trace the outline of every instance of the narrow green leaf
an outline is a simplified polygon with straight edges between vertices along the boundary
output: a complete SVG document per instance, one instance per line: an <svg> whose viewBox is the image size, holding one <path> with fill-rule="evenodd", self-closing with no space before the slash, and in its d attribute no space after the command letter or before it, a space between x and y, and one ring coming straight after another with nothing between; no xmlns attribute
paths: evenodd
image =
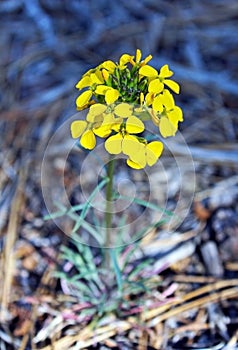
<svg viewBox="0 0 238 350"><path fill-rule="evenodd" d="M104 178L97 186L91 194L88 199L84 206L80 215L73 229L73 232L77 232L77 231L81 225L83 220L86 216L91 206L91 203L94 197L96 196L97 192L107 184L109 180L109 178Z"/></svg>
<svg viewBox="0 0 238 350"><path fill-rule="evenodd" d="M116 277L118 289L119 292L123 291L122 290L122 276L117 260L116 249L114 248L109 248L109 251L112 262Z"/></svg>

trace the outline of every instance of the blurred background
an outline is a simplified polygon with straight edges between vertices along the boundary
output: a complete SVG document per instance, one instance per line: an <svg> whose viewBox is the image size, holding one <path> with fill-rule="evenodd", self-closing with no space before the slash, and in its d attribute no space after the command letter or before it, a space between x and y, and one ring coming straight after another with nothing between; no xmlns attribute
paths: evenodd
<svg viewBox="0 0 238 350"><path fill-rule="evenodd" d="M46 266L57 256L57 248L64 239L56 225L45 225L42 218L47 213L42 196L40 180L40 166L47 143L58 127L76 112L75 101L78 94L75 85L85 71L108 59L117 60L122 53L134 54L136 49L140 47L144 58L149 54L153 55L152 65L158 69L166 62L175 73L174 79L181 84L181 93L177 98L177 104L184 109L184 121L180 128L193 156L196 173L196 205L184 226L190 228L198 221L205 223L204 240L212 240L216 256L214 266L218 263L221 268L215 274L223 277L227 273L237 275L237 266L227 272L226 262L237 261L238 253L237 206L238 190L237 171L238 152L237 148L238 126L238 4L237 0L170 0L109 1L105 0L0 0L0 200L0 242L3 279L10 276L2 293L3 305L35 292L44 274L47 281ZM18 270L6 271L6 257L14 245L17 250L16 265ZM60 155L64 145L59 145L54 161L55 171L62 172ZM213 268L209 269L210 261L204 248L204 273L213 274ZM78 173L72 167L66 170L66 181L70 187L72 177ZM11 297L9 292L13 276L18 276ZM220 192L212 197L211 190L221 183ZM227 245L223 254L219 246L225 241ZM186 151L178 145L177 152L182 155ZM11 237L11 241L6 248L6 237Z"/></svg>
<svg viewBox="0 0 238 350"><path fill-rule="evenodd" d="M6 0L0 2L1 22L1 32L0 36L1 54L0 98L1 108L1 126L6 132L2 142L7 138L11 145L18 142L17 148L28 148L34 141L34 148L45 140L56 126L75 112L75 99L77 95L75 85L85 71L107 59L117 60L122 53L134 54L136 48L140 48L145 56L151 53L153 57L152 64L158 69L167 62L175 73L175 78L182 84L182 92L177 101L184 109L185 121L180 128L194 127L188 133L188 142L231 143L235 141L237 134L237 127L235 117L238 106L237 100L238 90L237 82L238 68L237 49L238 39L236 34L238 10L237 1L228 0L225 5L222 1L165 1L141 0L134 3L122 0L114 2L105 0L93 1L73 0L69 2L62 0L38 0L26 1ZM9 129L4 128L7 120Z"/></svg>

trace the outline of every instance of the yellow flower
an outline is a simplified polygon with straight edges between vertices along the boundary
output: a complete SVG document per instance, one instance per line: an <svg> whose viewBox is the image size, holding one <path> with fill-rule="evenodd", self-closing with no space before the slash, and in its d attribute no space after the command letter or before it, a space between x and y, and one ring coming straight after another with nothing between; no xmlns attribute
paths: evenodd
<svg viewBox="0 0 238 350"><path fill-rule="evenodd" d="M132 155L138 151L140 147L140 143L136 136L130 134L136 134L140 133L144 131L144 125L142 121L138 118L132 115L128 117L127 121L113 128L117 133L109 137L105 142L105 147L107 151L111 154L116 154L123 153L127 155Z"/></svg>
<svg viewBox="0 0 238 350"><path fill-rule="evenodd" d="M91 150L96 146L96 139L95 135L97 135L100 133L99 130L103 123L104 119L104 113L107 107L101 104L93 104L90 108L88 113L86 117L86 121L82 120L77 120L71 123L71 133L73 138L80 138L80 144L85 148ZM111 129L104 130L106 129L103 126L103 132L101 129L101 137L106 137L110 135ZM111 124L112 126L112 121Z"/></svg>
<svg viewBox="0 0 238 350"><path fill-rule="evenodd" d="M87 88L89 89L80 94L76 100L76 105L78 110L81 110L86 108L90 105L96 102L92 100L91 99L96 86L100 86L100 85L105 83L104 77L102 73L98 67L96 69L92 69L85 73L82 78L77 84L76 87L80 90L85 89L83 88Z"/></svg>
<svg viewBox="0 0 238 350"><path fill-rule="evenodd" d="M132 115L133 110L131 105L127 103L123 103L125 102L118 104L114 107L114 109L113 110L115 114L119 117L124 118L126 118Z"/></svg>
<svg viewBox="0 0 238 350"><path fill-rule="evenodd" d="M95 90L95 94L102 95L106 96L105 97L105 101L107 105L111 104L117 101L120 95L119 91L109 86L105 85L98 85Z"/></svg>
<svg viewBox="0 0 238 350"><path fill-rule="evenodd" d="M130 156L127 160L127 164L131 167L137 169L141 169L145 167L146 165L153 166L157 161L161 154L163 150L163 146L162 142L157 141L153 141L149 143L145 142L141 142L139 148L137 152L130 155Z"/></svg>
<svg viewBox="0 0 238 350"><path fill-rule="evenodd" d="M118 100L120 94L119 91L113 88L110 88L106 90L105 95L105 101L107 104L111 104Z"/></svg>
<svg viewBox="0 0 238 350"><path fill-rule="evenodd" d="M151 78L155 79L159 74L157 70L151 66L149 65L145 65L143 66L139 69L139 73L140 75L148 78Z"/></svg>
<svg viewBox="0 0 238 350"><path fill-rule="evenodd" d="M169 68L167 64L163 65L159 71L147 63L153 58L150 54L143 60L141 50L137 49L135 55L122 54L117 63L110 60L106 60L93 69L89 69L82 77L79 81L76 86L81 92L76 101L77 109L80 110L90 107L85 119L74 121L71 126L72 137L76 138L80 138L80 142L83 147L91 150L95 147L97 136L105 139L105 147L109 154L116 154L123 153L128 156L127 163L131 168L140 169L155 164L163 150L163 144L158 141L149 142L145 139L138 135L144 131L144 122L150 120L159 128L160 133L163 137L174 136L178 128L178 123L183 121L183 114L181 109L176 105L172 94L169 90L178 94L180 89L179 84L171 79L174 73Z"/></svg>
<svg viewBox="0 0 238 350"><path fill-rule="evenodd" d="M141 59L142 55L141 50L137 49L136 52L136 59L134 62L134 56L131 56L131 58L129 62L134 66L137 65L141 66L140 67L145 65L152 59L152 55L148 55L142 62Z"/></svg>
<svg viewBox="0 0 238 350"><path fill-rule="evenodd" d="M153 102L152 107L153 109L151 114L152 120L155 125L159 126L160 133L163 137L174 136L178 128L178 122L183 120L183 114L181 108L175 105L174 99L171 93L166 89L165 89L162 94L156 96Z"/></svg>
<svg viewBox="0 0 238 350"><path fill-rule="evenodd" d="M98 66L97 68L93 69L91 69L83 75L83 76L80 80L76 85L76 89L77 87L80 91L81 90L86 87L91 87L95 84L103 84L104 82L104 78Z"/></svg>
<svg viewBox="0 0 238 350"><path fill-rule="evenodd" d="M107 137L111 134L112 130L118 129L123 121L123 120L120 116L120 114L121 110L126 108L123 103L116 106L112 106L98 105L101 106L100 109L102 111L102 115L99 116L102 117L102 123L100 119L100 124L98 127L94 127L93 131L95 135L96 135L103 138ZM95 105L90 108L97 106ZM98 111L100 110L97 107ZM129 104L128 107L130 107Z"/></svg>
<svg viewBox="0 0 238 350"><path fill-rule="evenodd" d="M90 76L88 75L84 76L83 76L80 81L76 84L76 88L80 90L84 88L85 87L86 87L90 86L91 82Z"/></svg>
<svg viewBox="0 0 238 350"><path fill-rule="evenodd" d="M80 110L81 110L87 107L92 96L92 91L90 90L86 90L88 91L84 91L81 95L80 94L76 100L77 109Z"/></svg>
<svg viewBox="0 0 238 350"><path fill-rule="evenodd" d="M159 80L161 79L157 78L153 80L149 83L148 88L148 92L154 94L158 94L163 91L164 87L164 84Z"/></svg>
<svg viewBox="0 0 238 350"><path fill-rule="evenodd" d="M85 120L79 120L72 122L71 127L71 133L73 138L80 138L80 144L85 148L91 150L96 146L96 139L95 135L104 138L108 137L113 130L118 132L123 121L123 118L132 117L132 108L129 104L121 103L115 106L109 106L102 104L96 103L91 106ZM129 122L128 126L131 131L131 127ZM130 120L133 121L133 119Z"/></svg>
<svg viewBox="0 0 238 350"><path fill-rule="evenodd" d="M88 124L86 121L81 120L77 120L77 121L72 122L71 127L71 133L73 138L77 138L81 137L80 140L80 144L85 148L91 150L96 146L96 138L92 130L88 129L87 130Z"/></svg>
<svg viewBox="0 0 238 350"><path fill-rule="evenodd" d="M102 138L105 138L109 136L114 128L117 128L121 123L121 119L119 118L115 118L114 114L112 113L104 113L103 116L103 120L102 124L98 127L93 129L94 134Z"/></svg>
<svg viewBox="0 0 238 350"><path fill-rule="evenodd" d="M116 66L116 65L113 61L109 60L105 61L101 64L99 66L100 69L103 77L106 83L109 79L111 74L112 75L114 73Z"/></svg>
<svg viewBox="0 0 238 350"><path fill-rule="evenodd" d="M172 80L167 78L171 77L174 73L170 71L168 65L161 66L160 73L154 68L148 65L143 65L139 70L139 74L142 76L149 78L149 82L148 91L157 94L161 92L164 88L164 85L166 85L173 91L177 94L179 93L180 89L180 87L178 83Z"/></svg>
<svg viewBox="0 0 238 350"><path fill-rule="evenodd" d="M159 78L163 84L167 85L169 88L177 94L179 94L180 88L179 84L176 82L170 79L166 79L170 77L174 74L171 70L170 72L169 68L167 64L163 66L162 66L160 70Z"/></svg>
<svg viewBox="0 0 238 350"><path fill-rule="evenodd" d="M98 67L106 69L110 74L113 74L116 67L116 65L113 61L109 60L105 61Z"/></svg>
<svg viewBox="0 0 238 350"><path fill-rule="evenodd" d="M135 57L128 54L124 54L120 57L119 62L120 63L116 66L121 70L123 70L127 67L126 65L131 62L134 58Z"/></svg>

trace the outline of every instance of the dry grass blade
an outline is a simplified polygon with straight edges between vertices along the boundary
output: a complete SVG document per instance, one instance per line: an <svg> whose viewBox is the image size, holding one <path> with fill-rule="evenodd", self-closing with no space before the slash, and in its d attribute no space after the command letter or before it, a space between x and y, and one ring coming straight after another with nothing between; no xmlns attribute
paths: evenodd
<svg viewBox="0 0 238 350"><path fill-rule="evenodd" d="M156 309L146 312L142 316L142 320L150 320L154 324L158 322L164 321L170 317L177 315L185 311L187 311L195 307L199 307L202 305L213 302L218 302L219 300L223 300L231 298L238 298L238 291L237 284L238 286L238 279L233 280L228 280L220 281L216 283L202 287L185 295L179 300L174 300L170 303ZM180 306L175 306L183 302L185 302L206 293L212 293L207 296L201 297L198 299L185 304ZM228 288L228 289L220 291L217 290L229 287ZM176 308L169 310L172 305ZM232 286L237 286L235 287L229 288Z"/></svg>
<svg viewBox="0 0 238 350"><path fill-rule="evenodd" d="M142 320L145 321L153 318L161 314L162 314L172 306L174 306L182 303L204 294L207 293L211 293L215 291L220 289L238 285L238 279L235 279L231 280L224 280L213 283L200 288L185 295L180 299L174 300L164 305L152 310L145 312L142 316ZM210 294L210 295L203 298L204 302L208 302L213 300L214 296L216 301L219 300L219 294L215 293L217 294ZM169 315L169 312L173 314L174 311L177 315L177 311L175 311L179 308L180 312L182 311L184 306L180 306L182 307L178 307L165 313L163 317L167 318L167 315ZM232 296L234 293L234 296L238 296L238 289L236 288L231 288L232 290ZM194 306L189 306L188 309L192 308ZM185 308L187 311L187 306ZM192 305L194 304L190 304L188 305ZM222 292L219 293L223 293L223 290Z"/></svg>
<svg viewBox="0 0 238 350"><path fill-rule="evenodd" d="M181 306L175 307L174 309L170 310L163 314L150 320L150 321L148 325L149 326L156 324L156 323L164 321L170 318L182 313L193 309L194 308L198 308L202 306L203 305L211 303L215 303L221 300L226 300L232 298L237 298L238 296L238 289L236 288L229 288L229 289L204 297L202 297L197 300L193 301Z"/></svg>
<svg viewBox="0 0 238 350"><path fill-rule="evenodd" d="M217 281L218 280L214 277L200 276L193 276L181 275L177 275L173 277L173 281L177 282L186 283L205 283L203 284L209 283L213 283Z"/></svg>
<svg viewBox="0 0 238 350"><path fill-rule="evenodd" d="M26 179L26 175L25 171L21 170L19 176L19 181L14 199L13 200L10 212L9 221L7 231L5 244L3 253L2 272L2 278L3 282L2 285L1 306L1 310L0 319L3 320L7 317L6 313L7 307L9 303L11 294L11 288L14 271L15 260L14 255L14 245L16 241L17 237L17 231L19 219L20 212L21 206L22 208L24 198L23 193L24 184Z"/></svg>
<svg viewBox="0 0 238 350"><path fill-rule="evenodd" d="M117 321L107 326L92 330L90 326L86 327L85 329L75 336L66 336L56 341L51 345L40 349L41 350L52 350L53 345L54 350L67 350L75 343L77 343L73 349L83 349L87 348L92 345L104 340L108 339L113 336L120 332L124 332L130 329L132 325L130 321L133 319L128 319L128 321Z"/></svg>
<svg viewBox="0 0 238 350"><path fill-rule="evenodd" d="M224 280L216 282L198 289L187 294L180 299L172 301L155 309L148 311L144 311L140 316L140 321L147 321L147 326L151 327L155 326L159 323L184 312L197 308L210 303L215 303L221 300L226 300L238 297L238 291L237 287L230 287L238 285L238 279L228 281ZM116 335L121 332L125 332L133 328L138 323L138 319L134 317L130 317L125 321L116 321L109 325L92 330L90 326L87 327L75 336L67 336L55 341L53 345L55 350L64 350L68 349L76 343L76 345L71 349L84 349L92 345L106 340ZM202 330L210 328L207 324L200 324L196 322L185 329L198 330ZM199 297L198 299L187 302L187 301L204 294L209 293L208 295ZM51 350L52 346L47 346L39 350ZM224 288L228 288L220 291L218 290ZM179 329L182 333L183 328ZM179 304L186 302L180 306Z"/></svg>
<svg viewBox="0 0 238 350"><path fill-rule="evenodd" d="M238 330L237 330L232 337L228 343L224 350L231 350L235 349L234 350L238 348L236 347L238 342Z"/></svg>

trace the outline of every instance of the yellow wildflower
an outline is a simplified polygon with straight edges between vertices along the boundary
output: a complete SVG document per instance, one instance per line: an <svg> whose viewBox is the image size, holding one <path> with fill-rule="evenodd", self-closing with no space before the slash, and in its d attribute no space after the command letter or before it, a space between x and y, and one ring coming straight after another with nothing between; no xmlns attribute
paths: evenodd
<svg viewBox="0 0 238 350"><path fill-rule="evenodd" d="M170 70L169 69L168 65L161 66L160 73L154 68L148 65L144 65L139 69L139 73L143 78L143 76L149 78L150 82L149 83L148 91L156 94L162 91L164 87L164 85L166 85L173 91L177 94L179 93L180 89L180 87L178 83L172 80L166 78L170 78L174 73Z"/></svg>
<svg viewBox="0 0 238 350"><path fill-rule="evenodd" d="M101 104L95 104L89 108L89 112L86 117L86 121L82 120L77 120L71 123L71 133L73 138L80 138L80 144L85 148L91 150L96 146L96 139L95 135L101 135L101 137L106 137L110 135L111 129L103 127L103 130L99 131L100 128L103 123L104 119L104 113L107 107ZM112 125L112 120L109 124Z"/></svg>
<svg viewBox="0 0 238 350"><path fill-rule="evenodd" d="M87 107L90 100L92 96L92 91L90 90L86 90L88 91L84 91L81 95L80 94L76 100L77 109L80 110L81 110Z"/></svg>
<svg viewBox="0 0 238 350"><path fill-rule="evenodd" d="M110 74L113 74L116 67L116 65L113 61L109 60L105 61L98 67L106 69Z"/></svg>
<svg viewBox="0 0 238 350"><path fill-rule="evenodd" d="M96 69L92 69L85 73L78 83L76 84L76 88L78 88L80 90L86 87L91 87L95 84L102 84L104 83L104 79L100 70L98 66Z"/></svg>
<svg viewBox="0 0 238 350"><path fill-rule="evenodd" d="M165 89L162 94L156 96L153 102L152 106L153 110L151 114L153 122L159 127L160 132L163 137L174 136L178 128L178 122L183 120L183 114L181 108L175 105L174 99L171 93L166 89Z"/></svg>
<svg viewBox="0 0 238 350"><path fill-rule="evenodd" d="M85 121L81 120L77 120L77 121L72 122L71 127L71 133L73 138L77 138L81 137L80 140L80 144L85 148L91 150L96 146L96 139L94 134L93 131L87 128L88 127L88 123Z"/></svg>
<svg viewBox="0 0 238 350"><path fill-rule="evenodd" d="M153 166L157 161L161 154L163 150L163 146L162 142L158 141L153 141L149 143L140 142L140 146L138 149L137 153L135 153L131 154L129 158L127 160L127 164L131 167L137 169L141 169L145 167L146 165Z"/></svg>
<svg viewBox="0 0 238 350"><path fill-rule="evenodd" d="M136 136L130 134L136 134L140 133L144 131L144 125L142 121L138 118L132 115L128 117L127 121L113 128L117 133L109 137L105 142L105 147L107 151L111 154L118 154L123 153L130 156L138 152L140 147L140 143Z"/></svg>
<svg viewBox="0 0 238 350"><path fill-rule="evenodd" d="M121 70L123 70L127 67L127 63L130 63L134 58L135 57L128 54L124 54L120 57L119 62L120 63L116 66Z"/></svg>
<svg viewBox="0 0 238 350"><path fill-rule="evenodd" d="M72 137L76 138L80 138L80 142L83 147L92 150L96 144L96 137L105 138L105 147L109 154L116 154L123 153L128 156L127 164L136 169L140 169L146 166L152 166L158 159L163 149L162 143L158 141L150 142L138 135L144 131L144 121L151 120L159 129L160 133L163 137L174 136L177 130L179 122L183 121L183 114L181 109L176 105L172 94L167 88L178 94L180 89L179 84L171 79L174 73L169 68L167 64L163 65L159 71L147 63L153 58L150 54L143 60L141 50L137 49L135 55L131 55L126 53L121 55L118 62L107 60L103 62L94 69L89 69L82 77L79 81L76 86L80 90L80 94L76 100L77 109L81 110L90 106L89 111L85 119L74 121L71 126Z"/></svg>
<svg viewBox="0 0 238 350"><path fill-rule="evenodd" d="M105 97L105 101L108 105L113 103L116 102L119 97L120 94L118 90L108 86L104 85L98 85L95 90L95 93L100 95L104 95Z"/></svg>
<svg viewBox="0 0 238 350"><path fill-rule="evenodd" d="M85 73L80 81L76 84L76 88L80 90L85 89L83 88L87 88L89 89L85 91L81 94L80 94L76 100L77 109L80 110L87 108L87 107L92 104L96 102L95 101L91 100L94 91L96 87L101 85L105 83L104 77L102 73L99 68L98 66L96 69L92 69Z"/></svg>
<svg viewBox="0 0 238 350"><path fill-rule="evenodd" d="M141 50L137 49L136 52L136 59L134 62L134 56L131 56L131 58L129 62L134 66L137 65L141 66L140 67L145 65L152 59L152 55L148 55L142 62L141 59L142 55Z"/></svg>

